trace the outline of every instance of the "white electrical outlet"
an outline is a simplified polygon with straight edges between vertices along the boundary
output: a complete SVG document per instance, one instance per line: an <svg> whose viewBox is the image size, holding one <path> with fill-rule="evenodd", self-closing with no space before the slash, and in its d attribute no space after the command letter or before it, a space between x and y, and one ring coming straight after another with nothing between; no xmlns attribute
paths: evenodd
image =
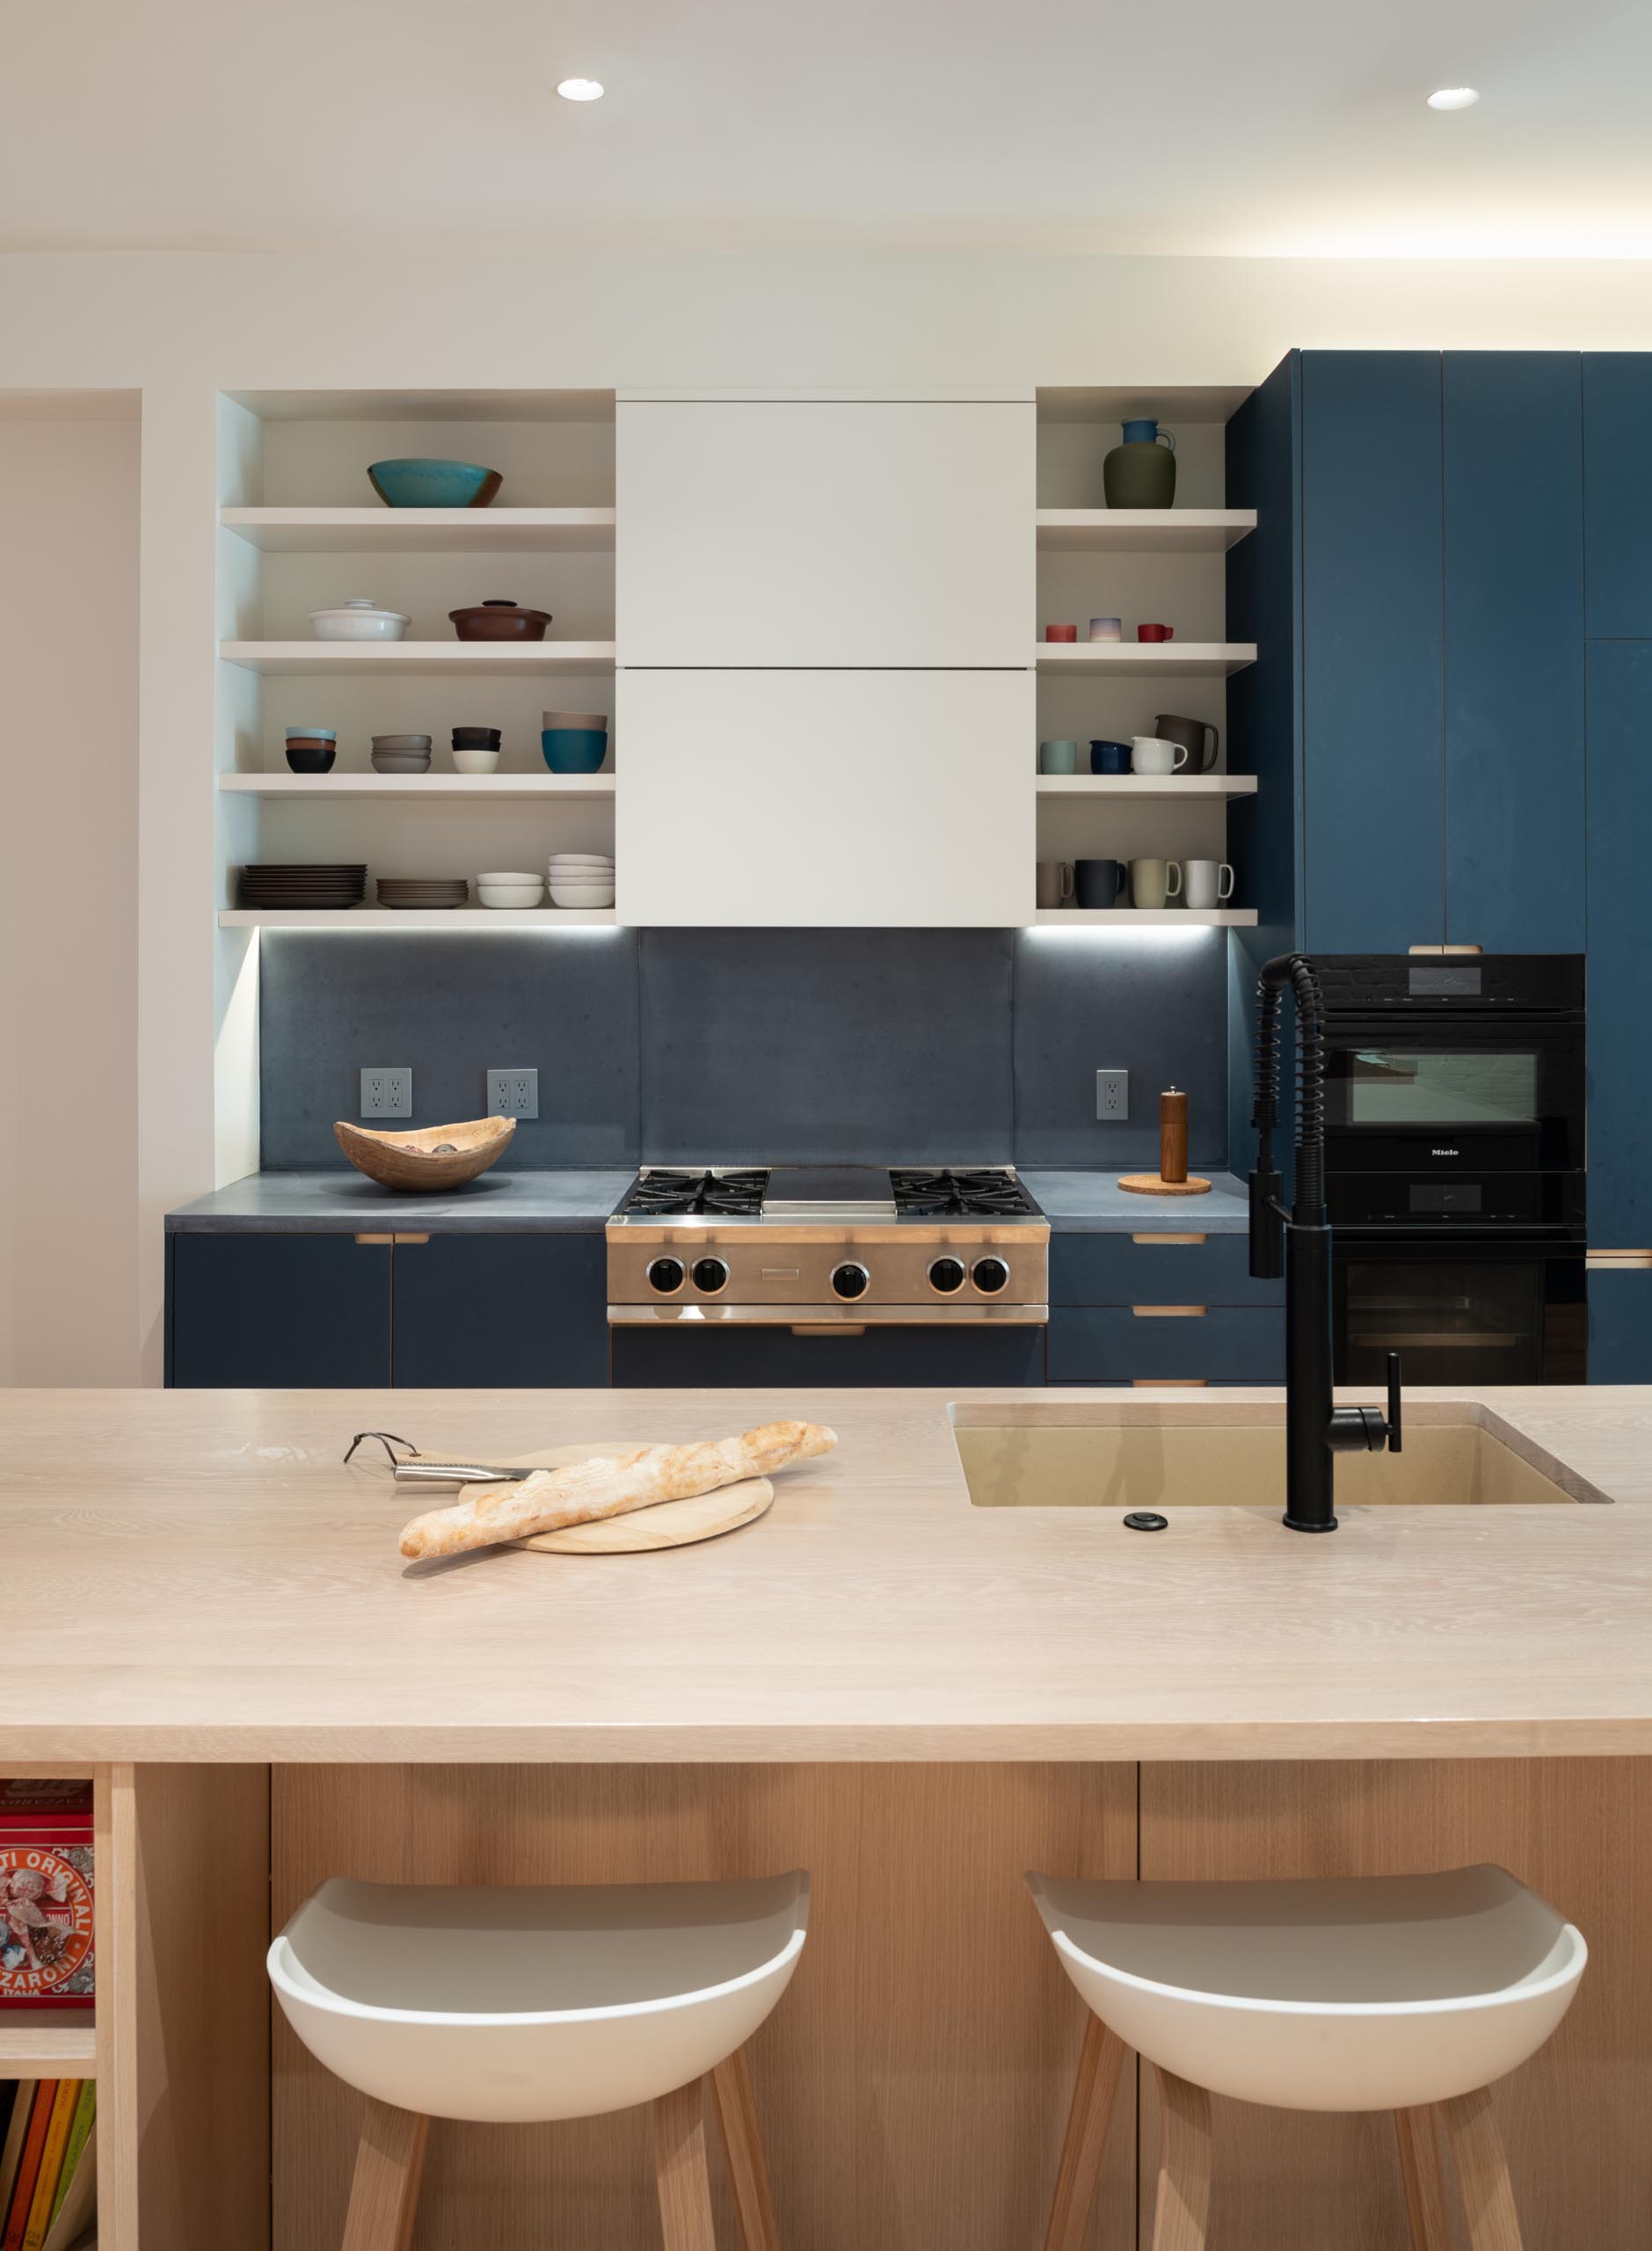
<svg viewBox="0 0 1652 2251"><path fill-rule="evenodd" d="M509 1069L489 1069L486 1074L486 1099L490 1114L519 1119L537 1119L538 1114L537 1067Z"/></svg>
<svg viewBox="0 0 1652 2251"><path fill-rule="evenodd" d="M360 1115L366 1119L412 1118L412 1074L411 1067L365 1067L360 1072Z"/></svg>
<svg viewBox="0 0 1652 2251"><path fill-rule="evenodd" d="M1128 1071L1122 1069L1098 1069L1096 1073L1096 1114L1099 1121L1114 1123L1127 1121L1129 1111L1128 1088Z"/></svg>

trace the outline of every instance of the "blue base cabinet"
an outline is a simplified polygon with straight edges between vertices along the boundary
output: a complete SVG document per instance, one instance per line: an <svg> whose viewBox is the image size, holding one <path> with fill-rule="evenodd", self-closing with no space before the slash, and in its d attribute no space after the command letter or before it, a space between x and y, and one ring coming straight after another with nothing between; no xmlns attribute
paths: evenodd
<svg viewBox="0 0 1652 2251"><path fill-rule="evenodd" d="M1588 1274L1589 1346L1589 1378L1591 1382L1652 1385L1652 1269L1613 1271L1596 1268Z"/></svg>
<svg viewBox="0 0 1652 2251"><path fill-rule="evenodd" d="M605 1242L602 1235L432 1235L396 1243L346 1234L177 1233L168 1238L167 1383L178 1388L602 1388L608 1382Z"/></svg>
<svg viewBox="0 0 1652 2251"><path fill-rule="evenodd" d="M1248 1272L1248 1242L1245 1235L1213 1234L1195 1243L1098 1233L1052 1235L1050 1257L1051 1315L1047 1361L1049 1382L1102 1385L1148 1383L1272 1384L1284 1380L1283 1283L1253 1280Z"/></svg>
<svg viewBox="0 0 1652 2251"><path fill-rule="evenodd" d="M679 1323L617 1328L612 1336L613 1382L618 1388L707 1388L803 1385L810 1387L1041 1387L1045 1380L1045 1330L1038 1326L965 1327L869 1326L860 1334L795 1336L790 1327L739 1326L718 1328Z"/></svg>

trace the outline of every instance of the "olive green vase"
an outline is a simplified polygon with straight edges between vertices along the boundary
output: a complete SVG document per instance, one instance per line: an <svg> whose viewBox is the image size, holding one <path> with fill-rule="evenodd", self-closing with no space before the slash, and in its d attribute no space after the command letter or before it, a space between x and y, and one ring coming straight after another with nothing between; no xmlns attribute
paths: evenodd
<svg viewBox="0 0 1652 2251"><path fill-rule="evenodd" d="M1174 503L1176 473L1173 436L1148 419L1125 421L1122 426L1123 442L1106 454L1103 470L1104 498L1109 508L1169 508Z"/></svg>

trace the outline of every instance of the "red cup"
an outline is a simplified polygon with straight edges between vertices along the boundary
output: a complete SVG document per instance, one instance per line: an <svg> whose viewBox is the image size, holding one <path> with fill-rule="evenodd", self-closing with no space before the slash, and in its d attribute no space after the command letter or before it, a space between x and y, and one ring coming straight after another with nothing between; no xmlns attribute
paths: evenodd
<svg viewBox="0 0 1652 2251"><path fill-rule="evenodd" d="M1047 624L1045 630L1045 638L1047 643L1066 644L1076 643L1077 638L1077 628L1075 623Z"/></svg>
<svg viewBox="0 0 1652 2251"><path fill-rule="evenodd" d="M1174 635L1174 627L1166 624L1151 623L1139 625L1137 631L1139 643L1158 644L1170 641Z"/></svg>

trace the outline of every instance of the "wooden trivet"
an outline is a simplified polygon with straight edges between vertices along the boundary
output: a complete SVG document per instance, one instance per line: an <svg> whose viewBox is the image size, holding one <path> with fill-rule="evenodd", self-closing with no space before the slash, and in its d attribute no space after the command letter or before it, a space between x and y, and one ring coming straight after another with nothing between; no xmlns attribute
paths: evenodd
<svg viewBox="0 0 1652 2251"><path fill-rule="evenodd" d="M1173 1197L1194 1196L1210 1192L1212 1184L1208 1178L1190 1175L1183 1182L1168 1182L1158 1175L1142 1175L1120 1176L1117 1184L1121 1190L1132 1193Z"/></svg>

